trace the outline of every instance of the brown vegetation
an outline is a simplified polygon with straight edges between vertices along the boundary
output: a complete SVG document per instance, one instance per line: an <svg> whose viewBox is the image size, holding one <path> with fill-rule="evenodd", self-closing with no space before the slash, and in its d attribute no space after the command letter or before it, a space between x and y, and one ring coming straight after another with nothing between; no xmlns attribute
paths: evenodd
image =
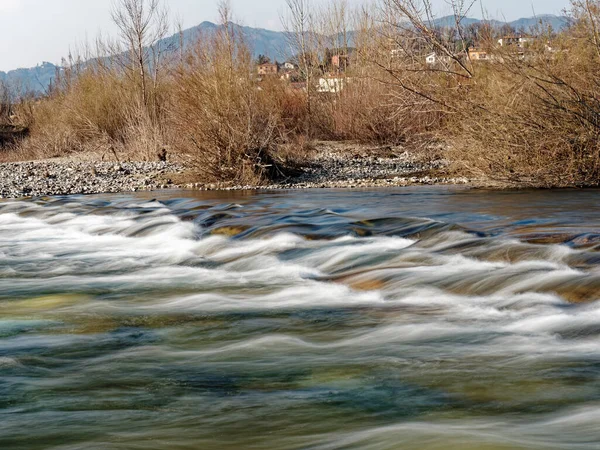
<svg viewBox="0 0 600 450"><path fill-rule="evenodd" d="M253 61L247 46L235 27L231 24L228 8L224 5L221 10L223 26L214 35L200 41L188 54L185 61L175 73L173 81L173 105L169 119L170 127L174 132L173 149L186 155L191 166L208 181L220 181L245 182L258 184L268 177L274 169L273 155L280 141L278 109L271 107L268 94L256 88L253 78Z"/></svg>
<svg viewBox="0 0 600 450"><path fill-rule="evenodd" d="M473 172L498 179L540 186L598 185L600 179L600 48L594 40L593 28L586 18L590 14L595 15L594 21L599 21L598 9L588 9L591 2L574 4L573 14L580 19L573 28L552 40L552 48L546 47L550 37L542 33L520 54L506 48L497 52L497 57L483 70L478 70L468 88L469 103L463 105L463 110L449 121L451 156Z"/></svg>
<svg viewBox="0 0 600 450"><path fill-rule="evenodd" d="M250 44L233 23L227 3L221 4L221 26L216 34L200 37L194 45L169 54L157 44L167 31L167 14L157 0L120 0L120 7L112 14L121 31L121 44L98 43L93 62L71 61L47 97L39 100L0 101L0 123L21 124L31 131L10 157L38 158L92 150L120 158L153 159L167 156L185 161L201 180L257 184L286 174L289 167L298 163L314 139L331 139L417 146L435 141L460 170L483 178L541 186L597 185L600 175L600 3L596 0L573 0L572 8L573 26L557 36L552 30L539 29L523 49L498 45L499 32L486 25L463 27L461 21L473 7L462 0L453 2L456 25L447 29L435 28L430 0L381 0L375 14L362 10L351 11L344 0L335 1L317 13L308 0L287 0L290 12L282 18L299 71L295 76L303 88L275 76L257 77ZM476 45L490 57L486 62L470 60L467 49ZM425 64L425 56L430 53L438 55L436 64ZM350 57L350 34L354 51Z"/></svg>
<svg viewBox="0 0 600 450"><path fill-rule="evenodd" d="M484 26L476 32L478 43L490 58L484 62L471 60L464 51L470 38L469 31L459 24L474 3L453 2L457 25L451 39L432 27L431 6L429 0L385 0L389 38L401 45L411 43L401 51L404 59L400 64L383 67L404 90L418 95L426 103L440 111L443 121L436 134L449 147L448 156L461 170L489 179L543 187L599 185L600 178L600 49L597 29L600 22L600 1L573 1L571 13L574 23L572 27L558 35L549 30L539 29L521 46L499 46L499 35ZM442 56L434 67L417 67L409 61L425 47Z"/></svg>

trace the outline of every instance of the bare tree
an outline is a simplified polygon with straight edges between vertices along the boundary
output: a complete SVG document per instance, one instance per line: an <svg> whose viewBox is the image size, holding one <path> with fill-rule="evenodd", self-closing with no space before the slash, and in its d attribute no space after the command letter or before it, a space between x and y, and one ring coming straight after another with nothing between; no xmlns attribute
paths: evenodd
<svg viewBox="0 0 600 450"><path fill-rule="evenodd" d="M413 41L419 43L418 48L427 48L443 56L447 61L451 61L456 70L447 65L444 70L460 77L470 78L474 75L466 57L456 51L456 45L457 39L461 44L461 51L466 51L466 35L463 24L465 18L475 4L477 0L449 0L453 12L454 24L445 37L436 23L436 18L431 0L383 0L384 10L385 10L384 19L392 29Z"/></svg>
<svg viewBox="0 0 600 450"><path fill-rule="evenodd" d="M348 63L349 49L350 19L350 10L348 6L347 0L331 0L319 12L316 22L317 39L319 43L319 52L330 53L325 56L338 57L338 69L342 72L346 71Z"/></svg>
<svg viewBox="0 0 600 450"><path fill-rule="evenodd" d="M148 107L150 102L149 90L150 84L155 91L159 82L161 59L163 52L160 42L167 34L169 30L169 13L159 0L117 0L112 11L112 19L119 29L121 42L127 48L132 70L138 75L140 86L140 98L143 105Z"/></svg>
<svg viewBox="0 0 600 450"><path fill-rule="evenodd" d="M600 15L600 2L592 0L586 0L583 2L575 2L574 6L584 11L587 16L587 20L589 24L591 37L595 48L597 56L600 58L600 33L599 29Z"/></svg>
<svg viewBox="0 0 600 450"><path fill-rule="evenodd" d="M184 63L185 47L185 38L183 24L183 20L181 17L177 17L175 24L177 32L178 38L178 49L179 63L181 67Z"/></svg>
<svg viewBox="0 0 600 450"><path fill-rule="evenodd" d="M312 104L313 78L313 73L317 58L314 27L314 18L311 12L311 5L310 0L286 0L286 4L288 9L287 13L281 17L283 27L287 34L291 51L298 59L300 70L306 81L306 99L308 112L310 117Z"/></svg>
<svg viewBox="0 0 600 450"><path fill-rule="evenodd" d="M13 94L11 89L7 82L0 80L0 124L9 122L11 117L13 101L14 101Z"/></svg>

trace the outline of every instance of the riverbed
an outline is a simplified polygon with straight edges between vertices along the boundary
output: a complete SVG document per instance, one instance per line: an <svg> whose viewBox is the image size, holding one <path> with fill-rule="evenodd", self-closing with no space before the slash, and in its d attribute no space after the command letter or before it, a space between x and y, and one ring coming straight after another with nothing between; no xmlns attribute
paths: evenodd
<svg viewBox="0 0 600 450"><path fill-rule="evenodd" d="M0 201L0 449L600 449L600 190L492 191L440 186L353 190L213 192L163 191L149 193L51 197Z"/></svg>

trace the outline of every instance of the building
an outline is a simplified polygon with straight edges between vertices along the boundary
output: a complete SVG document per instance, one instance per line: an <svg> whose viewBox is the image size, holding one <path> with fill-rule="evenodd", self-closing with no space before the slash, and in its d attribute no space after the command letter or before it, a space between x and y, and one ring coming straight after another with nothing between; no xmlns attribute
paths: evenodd
<svg viewBox="0 0 600 450"><path fill-rule="evenodd" d="M348 79L344 77L330 76L322 76L318 81L317 91L321 93L338 93L342 91L348 81Z"/></svg>
<svg viewBox="0 0 600 450"><path fill-rule="evenodd" d="M470 60L473 61L488 61L492 59L488 52L482 48L478 47L471 47L468 51L468 55Z"/></svg>
<svg viewBox="0 0 600 450"><path fill-rule="evenodd" d="M406 53L403 49L399 48L393 48L391 49L390 50L390 56L393 58L398 58L405 55Z"/></svg>
<svg viewBox="0 0 600 450"><path fill-rule="evenodd" d="M530 36L520 35L518 36L515 35L511 36L504 36L498 40L498 44L502 47L515 46L522 50L526 45L532 41L532 39Z"/></svg>
<svg viewBox="0 0 600 450"><path fill-rule="evenodd" d="M331 66L339 70L343 70L343 69L347 68L349 61L349 57L348 55L344 55L336 54L331 57Z"/></svg>
<svg viewBox="0 0 600 450"><path fill-rule="evenodd" d="M298 73L297 66L294 64L290 62L286 62L282 64L281 64L279 70L280 68L280 79L285 80L289 80L298 78Z"/></svg>
<svg viewBox="0 0 600 450"><path fill-rule="evenodd" d="M426 64L431 65L435 65L437 62L437 55L436 53L432 53L426 56Z"/></svg>
<svg viewBox="0 0 600 450"><path fill-rule="evenodd" d="M278 64L267 63L258 65L257 72L258 70L258 75L265 76L270 75L274 75L278 74L279 70L279 68Z"/></svg>
<svg viewBox="0 0 600 450"><path fill-rule="evenodd" d="M425 61L427 65L431 65L431 66L439 64L446 64L450 63L452 60L451 56L445 55L438 55L437 53L433 52L426 56Z"/></svg>
<svg viewBox="0 0 600 450"><path fill-rule="evenodd" d="M339 72L345 71L349 66L353 57L353 55L356 49L352 47L343 47L345 48L327 49L326 51L326 55L329 59L329 66L336 71Z"/></svg>

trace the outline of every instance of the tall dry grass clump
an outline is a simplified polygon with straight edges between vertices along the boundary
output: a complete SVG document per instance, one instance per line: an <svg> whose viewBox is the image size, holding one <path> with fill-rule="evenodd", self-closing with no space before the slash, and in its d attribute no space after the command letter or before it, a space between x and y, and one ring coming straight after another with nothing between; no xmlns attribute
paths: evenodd
<svg viewBox="0 0 600 450"><path fill-rule="evenodd" d="M187 156L188 163L206 180L239 183L258 184L276 175L277 165L274 155L282 137L280 129L280 112L268 94L257 83L253 61L250 50L237 26L231 23L229 10L223 4L221 9L222 25L214 34L198 41L185 57L185 61L175 74L170 124L176 137L173 148Z"/></svg>
<svg viewBox="0 0 600 450"><path fill-rule="evenodd" d="M382 0L375 15L366 9L354 11L351 22L353 50L347 66L338 76L343 76L345 87L329 100L334 139L347 139L384 144L408 144L414 147L429 144L435 131L442 126L443 109L430 99L426 91L439 84L439 80L423 66L422 48L410 48L419 38L411 27L403 28L406 17L400 10L391 15L388 0ZM338 31L335 36L349 34Z"/></svg>
<svg viewBox="0 0 600 450"><path fill-rule="evenodd" d="M131 81L116 69L88 66L80 71L70 81L61 81L47 97L28 105L31 136L21 144L21 151L36 157L50 157L82 152L100 152L104 154L119 152L124 157L133 153L138 158L151 158L149 147L135 148L134 143L145 133L157 127L139 101Z"/></svg>
<svg viewBox="0 0 600 450"><path fill-rule="evenodd" d="M418 95L397 84L399 77L397 69L402 66L400 56L392 53L396 46L390 42L391 31L397 32L397 28L385 25L385 20L369 11L381 8L352 8L346 0L332 1L320 7L307 0L286 0L290 14L284 17L284 28L288 31L290 48L296 54L300 73L308 85L304 94L308 117L304 134L311 138L321 139L348 140L382 144L416 144L430 140L433 129L439 126L440 114ZM404 76L416 77L414 73L405 70Z"/></svg>
<svg viewBox="0 0 600 450"><path fill-rule="evenodd" d="M354 77L348 80L346 88L337 95L334 101L329 103L329 109L332 121L331 126L331 135L333 139L342 140L350 140L371 143L394 145L400 144L418 146L431 140L432 136L438 129L440 125L441 116L438 111L427 106L412 94L400 89L391 89L388 83L383 82L379 79Z"/></svg>
<svg viewBox="0 0 600 450"><path fill-rule="evenodd" d="M541 71L518 63L510 67L500 67L469 92L477 105L466 105L461 114L454 117L447 130L451 144L450 157L470 172L499 180L526 183L539 186L595 185L600 181L600 131L597 93L588 81L582 83L567 72L563 72L566 65L573 67L570 62L553 61Z"/></svg>
<svg viewBox="0 0 600 450"><path fill-rule="evenodd" d="M28 124L31 136L20 144L16 157L21 158L45 158L83 152L99 152L103 155L113 155L117 158L156 159L159 150L164 147L168 140L164 126L165 107L168 96L165 55L160 43L167 31L167 16L159 0L119 0L115 5L113 16L120 31L120 40L112 42L98 40L94 52L87 48L82 57L69 59L57 74L50 92L39 100L22 102L16 110Z"/></svg>

